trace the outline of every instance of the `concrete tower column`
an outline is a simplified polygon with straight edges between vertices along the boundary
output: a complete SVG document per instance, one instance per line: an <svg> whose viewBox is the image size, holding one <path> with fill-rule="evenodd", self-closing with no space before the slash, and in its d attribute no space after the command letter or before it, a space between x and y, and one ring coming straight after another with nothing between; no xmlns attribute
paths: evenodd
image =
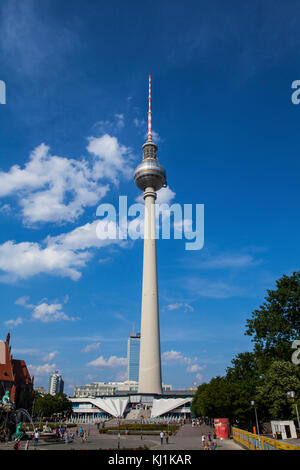
<svg viewBox="0 0 300 470"><path fill-rule="evenodd" d="M149 95L148 99L149 103L148 118L148 138L142 147L143 153L143 160L137 167L134 174L134 179L137 186L144 192L143 196L145 201L144 234L143 282L142 293L141 329L140 350L139 379L139 393L162 394L161 367L160 342L158 295L157 270L157 263L155 229L155 209L156 191L166 186L166 174L162 165L158 162L157 155L157 146L152 139L152 127L151 122L152 118L151 105L151 78L149 75Z"/></svg>
<svg viewBox="0 0 300 470"><path fill-rule="evenodd" d="M158 295L157 268L156 246L155 231L155 205L156 193L153 188L149 187L144 190L145 209L144 230L143 276L142 299L141 326L140 360L139 373L139 393L151 393L162 394L161 367L160 340L159 318Z"/></svg>

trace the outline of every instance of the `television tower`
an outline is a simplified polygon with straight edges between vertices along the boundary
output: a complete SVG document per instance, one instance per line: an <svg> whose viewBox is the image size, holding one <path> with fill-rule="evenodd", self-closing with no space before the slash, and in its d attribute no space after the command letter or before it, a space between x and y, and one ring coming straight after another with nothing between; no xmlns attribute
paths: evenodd
<svg viewBox="0 0 300 470"><path fill-rule="evenodd" d="M148 121L148 136L147 140L142 147L143 153L143 160L137 167L134 174L134 179L137 186L144 192L143 197L145 201L144 232L143 275L142 298L141 321L140 355L139 374L139 393L145 393L162 394L161 365L160 342L159 314L158 299L157 262L155 231L155 209L156 191L166 186L166 174L164 169L157 159L157 146L152 139L151 85L151 77L149 74Z"/></svg>

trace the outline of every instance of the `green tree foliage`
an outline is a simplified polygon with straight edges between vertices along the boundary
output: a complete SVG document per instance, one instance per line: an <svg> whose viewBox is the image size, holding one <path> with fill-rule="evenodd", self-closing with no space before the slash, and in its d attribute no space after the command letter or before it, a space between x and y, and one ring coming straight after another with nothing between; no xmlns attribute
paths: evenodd
<svg viewBox="0 0 300 470"><path fill-rule="evenodd" d="M287 398L287 392L292 390L296 392L296 395L300 396L300 381L298 377L298 371L296 366L290 362L280 361L274 361L264 375L262 382L257 388L257 400L266 406L270 414L270 418L285 419L292 417L293 413L293 405Z"/></svg>
<svg viewBox="0 0 300 470"><path fill-rule="evenodd" d="M206 416L212 418L228 418L233 422L242 424L249 428L254 419L254 412L250 402L255 398L257 384L258 385L262 379L258 374L256 366L256 360L253 353L240 353L232 361L232 366L227 369L227 373L225 377L217 377L213 379L207 384L202 384L198 389L195 395L192 405L192 411L199 416Z"/></svg>
<svg viewBox="0 0 300 470"><path fill-rule="evenodd" d="M231 362L231 366L226 369L226 379L236 391L236 398L233 403L234 407L234 415L238 421L250 427L253 422L254 416L254 411L250 401L255 401L257 388L262 380L259 370L257 358L253 352L246 352L244 353L239 353ZM259 413L261 417L267 414L262 402L259 406Z"/></svg>
<svg viewBox="0 0 300 470"><path fill-rule="evenodd" d="M254 351L259 362L260 367L262 371L267 369L273 360L286 361L290 361L292 353L291 344L295 339L300 339L300 270L289 276L284 275L276 282L277 290L268 290L263 305L253 312L251 318L247 320L247 326L246 335L252 336L254 344Z"/></svg>
<svg viewBox="0 0 300 470"><path fill-rule="evenodd" d="M72 404L65 394L61 393L54 395L46 394L48 395L43 396L36 392L34 398L33 417L45 417L50 418L55 414L59 413L64 416L69 415L72 411Z"/></svg>
<svg viewBox="0 0 300 470"><path fill-rule="evenodd" d="M300 399L300 367L291 363L292 350L291 346L293 341L300 338L300 272L294 272L290 277L285 275L276 282L276 290L268 290L263 305L253 312L251 318L247 320L245 334L251 336L254 344L254 352L246 352L238 354L232 361L224 377L216 377L208 383L199 386L192 403L192 410L196 415L217 418L225 417L245 428L250 430L254 422L254 411L250 401L255 401L260 420L265 421L271 418L283 418L288 419L294 416L293 403L288 402L286 393L292 389Z"/></svg>

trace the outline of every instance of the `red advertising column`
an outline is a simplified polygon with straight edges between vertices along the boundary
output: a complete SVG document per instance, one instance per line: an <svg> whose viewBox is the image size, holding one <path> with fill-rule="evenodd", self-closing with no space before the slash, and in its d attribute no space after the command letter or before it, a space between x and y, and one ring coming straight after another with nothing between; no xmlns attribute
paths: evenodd
<svg viewBox="0 0 300 470"><path fill-rule="evenodd" d="M215 418L214 421L215 430L217 437L218 438L223 439L223 438L227 439L229 436L229 419L227 418Z"/></svg>

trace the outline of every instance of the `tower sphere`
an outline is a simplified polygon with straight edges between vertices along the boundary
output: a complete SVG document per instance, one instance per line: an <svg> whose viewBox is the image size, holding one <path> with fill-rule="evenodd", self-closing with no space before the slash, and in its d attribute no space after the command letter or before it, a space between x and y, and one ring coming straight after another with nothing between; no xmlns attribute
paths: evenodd
<svg viewBox="0 0 300 470"><path fill-rule="evenodd" d="M135 182L139 189L144 190L148 187L150 187L157 191L163 187L167 187L166 178L166 174L165 170L161 164L157 160L156 154L157 146L151 141L147 141L143 146L143 160L137 167L134 173L134 178Z"/></svg>

